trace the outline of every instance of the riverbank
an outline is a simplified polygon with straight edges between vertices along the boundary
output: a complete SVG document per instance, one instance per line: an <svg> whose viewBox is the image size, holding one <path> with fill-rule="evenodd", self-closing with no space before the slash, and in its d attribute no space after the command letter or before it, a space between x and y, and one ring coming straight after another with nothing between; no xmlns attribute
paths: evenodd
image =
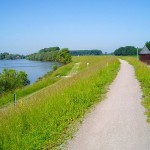
<svg viewBox="0 0 150 150"><path fill-rule="evenodd" d="M28 86L24 87L20 89L18 89L12 92L8 92L3 94L0 98L0 108L4 107L8 105L13 102L13 95L15 92L17 96L17 100L18 100L35 92L52 84L56 82L62 78L59 78L62 76L66 76L69 73L72 68L74 64L75 63L71 63L66 65L65 65L52 72L49 73L41 78L39 81L32 84ZM61 76L60 77L59 77L57 76Z"/></svg>
<svg viewBox="0 0 150 150"><path fill-rule="evenodd" d="M3 134L0 137L2 141L2 149L43 149L54 149L59 146L72 136L73 132L70 132L70 127L78 122L91 107L102 99L107 90L108 85L112 82L116 75L118 71L119 67L119 63L116 57L102 57L91 56L87 57L74 57L73 63L80 63L77 69L78 72L71 77L66 78L62 78L62 79L41 91L37 92L20 103L15 107L6 108L2 113L3 115L0 116L1 127L0 132ZM55 77L58 77L58 74L55 74Z"/></svg>
<svg viewBox="0 0 150 150"><path fill-rule="evenodd" d="M19 59L15 60L0 60L0 72L2 72L4 68L11 69L13 69L19 72L20 71L24 71L27 75L28 73L28 79L29 79L31 84L32 84L38 80L38 78L43 77L46 73L51 71L53 70L53 66L57 65L58 67L61 66L61 63L55 62L46 62L36 61L32 61L24 59Z"/></svg>

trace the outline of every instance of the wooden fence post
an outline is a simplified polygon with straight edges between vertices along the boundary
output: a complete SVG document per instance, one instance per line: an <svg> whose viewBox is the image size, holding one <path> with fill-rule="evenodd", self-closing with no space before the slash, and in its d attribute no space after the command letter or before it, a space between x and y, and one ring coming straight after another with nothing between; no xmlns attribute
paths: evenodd
<svg viewBox="0 0 150 150"><path fill-rule="evenodd" d="M16 94L14 92L14 106L16 106Z"/></svg>

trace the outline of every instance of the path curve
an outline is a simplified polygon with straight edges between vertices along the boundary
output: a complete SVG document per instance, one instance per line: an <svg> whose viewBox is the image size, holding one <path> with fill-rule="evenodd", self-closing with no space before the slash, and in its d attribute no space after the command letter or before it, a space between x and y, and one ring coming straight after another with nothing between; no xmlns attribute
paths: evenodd
<svg viewBox="0 0 150 150"><path fill-rule="evenodd" d="M88 115L81 126L74 139L70 141L67 147L68 150L150 150L150 125L146 121L146 117L144 114L144 109L141 103L142 94L140 88L138 81L135 78L133 66L129 65L126 61L120 59L121 65L120 70L116 78L112 84L105 100L98 104L92 113L88 114Z"/></svg>

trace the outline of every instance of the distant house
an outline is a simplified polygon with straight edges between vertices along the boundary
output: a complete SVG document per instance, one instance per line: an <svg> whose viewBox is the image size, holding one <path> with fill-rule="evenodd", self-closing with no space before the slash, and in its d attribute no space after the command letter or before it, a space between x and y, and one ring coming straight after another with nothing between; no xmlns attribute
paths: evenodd
<svg viewBox="0 0 150 150"><path fill-rule="evenodd" d="M139 56L140 60L148 64L150 64L150 51L147 47L146 44L143 49L140 51Z"/></svg>
<svg viewBox="0 0 150 150"><path fill-rule="evenodd" d="M16 56L16 59L20 59L20 56Z"/></svg>

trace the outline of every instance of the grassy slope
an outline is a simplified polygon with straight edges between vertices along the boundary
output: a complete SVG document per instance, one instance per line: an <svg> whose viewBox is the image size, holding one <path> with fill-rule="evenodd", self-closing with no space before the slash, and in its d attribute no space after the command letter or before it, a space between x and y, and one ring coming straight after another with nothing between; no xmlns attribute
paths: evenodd
<svg viewBox="0 0 150 150"><path fill-rule="evenodd" d="M122 57L122 59L124 59L128 61L128 62L134 66L135 70L135 74L140 83L140 84L142 88L143 95L143 99L142 103L146 109L147 121L150 122L150 67L149 67L145 64L135 58L129 57Z"/></svg>
<svg viewBox="0 0 150 150"><path fill-rule="evenodd" d="M61 80L39 92L30 97L25 101L21 101L16 107L12 107L1 111L2 115L0 117L0 133L1 133L0 137L1 141L0 145L0 149L13 149L17 150L30 149L55 149L57 146L62 144L65 140L69 138L72 133L69 132L71 126L77 122L85 113L92 105L101 100L103 95L107 90L107 86L112 82L116 75L118 71L119 67L119 61L114 57L95 57L90 56L88 57L74 57L74 62L80 62L79 73L70 78L66 78ZM90 64L87 68L87 61Z"/></svg>
<svg viewBox="0 0 150 150"><path fill-rule="evenodd" d="M52 84L59 80L61 76L63 76L67 75L72 68L74 64L75 63L70 63L70 64L63 66L59 68L55 71L46 75L39 81L33 84L28 86L21 89L19 89L13 92L6 93L0 97L0 107L5 107L3 106L7 105L13 101L13 93L16 93L17 97L17 100L19 100L19 99L34 93L35 92Z"/></svg>

